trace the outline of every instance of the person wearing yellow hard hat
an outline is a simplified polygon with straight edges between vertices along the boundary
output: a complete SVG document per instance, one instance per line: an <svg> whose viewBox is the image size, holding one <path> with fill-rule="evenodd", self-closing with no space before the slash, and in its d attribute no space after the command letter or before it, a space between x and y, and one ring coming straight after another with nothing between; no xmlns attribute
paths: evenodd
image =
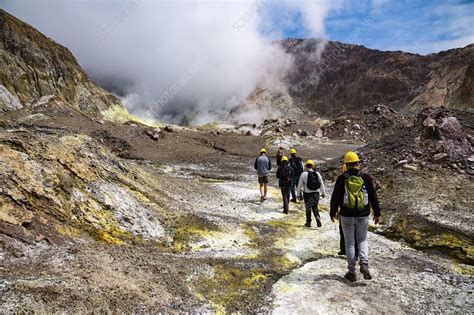
<svg viewBox="0 0 474 315"><path fill-rule="evenodd" d="M261 154L256 158L256 159L254 163L254 167L257 171L258 179L260 190L260 200L262 203L265 199L266 201L267 189L269 171L271 170L271 163L270 159L266 156L267 152L265 148L262 148L259 153Z"/></svg>
<svg viewBox="0 0 474 315"><path fill-rule="evenodd" d="M339 226L340 242L339 247L340 245L340 251L339 249L338 255L346 255L345 244L345 240L341 222L339 219ZM341 169L342 173L344 173L348 171L347 166L344 162ZM355 256L358 257L358 245L356 241L355 244Z"/></svg>
<svg viewBox="0 0 474 315"><path fill-rule="evenodd" d="M350 151L345 154L343 161L348 170L337 178L331 198L330 207L330 216L332 221L338 218L341 223L345 240L345 249L348 267L348 271L344 277L353 283L357 280L356 267L355 242L357 241L359 248L359 255L360 271L365 279L369 280L372 279L368 265L368 248L367 233L369 216L372 208L374 213L374 223L378 224L381 213L381 210L372 178L367 174L360 172L360 158L356 152Z"/></svg>
<svg viewBox="0 0 474 315"><path fill-rule="evenodd" d="M325 188L321 174L314 169L316 164L311 160L307 160L305 164L306 166L306 171L303 172L300 177L297 189L297 191L299 198L304 200L305 204L306 212L306 220L305 227L311 227L312 215L313 214L315 218L318 227L322 226L319 213L318 205L320 197L325 198Z"/></svg>
<svg viewBox="0 0 474 315"><path fill-rule="evenodd" d="M284 154L284 149L282 145L283 144L279 144L278 150L276 154L276 160L277 166L280 166L282 157L286 154Z"/></svg>
<svg viewBox="0 0 474 315"><path fill-rule="evenodd" d="M294 172L292 167L288 163L289 160L287 156L282 156L276 175L279 180L279 188L280 186L283 202L283 213L288 214L289 208L290 190L291 192L292 181L294 176Z"/></svg>
<svg viewBox="0 0 474 315"><path fill-rule="evenodd" d="M296 186L298 185L300 177L304 170L303 160L299 157L297 156L297 152L295 148L291 148L289 151L290 156L289 161L289 165L293 168L294 172L294 176L292 185L291 190L291 195L292 197L291 202L297 202L296 190Z"/></svg>

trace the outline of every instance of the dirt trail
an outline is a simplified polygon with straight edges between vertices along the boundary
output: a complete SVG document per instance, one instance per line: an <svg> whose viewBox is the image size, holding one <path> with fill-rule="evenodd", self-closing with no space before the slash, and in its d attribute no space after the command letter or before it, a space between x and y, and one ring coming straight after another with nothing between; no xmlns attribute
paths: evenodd
<svg viewBox="0 0 474 315"><path fill-rule="evenodd" d="M272 247L277 255L271 259L279 258L289 266L298 267L272 285L271 298L272 302L268 309L276 314L335 314L343 312L386 313L447 312L459 312L474 307L470 299L473 287L472 278L459 273L460 268L464 268L449 260L429 256L397 242L392 241L374 233L369 233L371 266L375 279L371 281L361 280L355 284L349 283L343 278L346 268L345 258L337 256L339 235L337 225L329 221L328 208L328 198L322 200L321 204L323 228L303 228L304 218L303 204L293 205L289 216L279 213L281 200L276 189L270 189L270 198L261 205L256 204L250 200L252 195L255 201L258 193L250 191L252 184L222 182L214 184L224 190L232 192L232 199L238 198L241 206L237 215L242 221L282 228L284 232L273 241ZM257 252L244 252L249 243L242 242L232 246L234 250L224 251L219 254L230 255L236 259ZM202 241L210 246L204 250L207 254L219 252L219 248L212 245L212 238ZM225 239L224 235L235 236L240 234L236 228L221 236L221 240ZM251 209L251 213L246 213L246 209ZM226 212L232 216L237 214Z"/></svg>

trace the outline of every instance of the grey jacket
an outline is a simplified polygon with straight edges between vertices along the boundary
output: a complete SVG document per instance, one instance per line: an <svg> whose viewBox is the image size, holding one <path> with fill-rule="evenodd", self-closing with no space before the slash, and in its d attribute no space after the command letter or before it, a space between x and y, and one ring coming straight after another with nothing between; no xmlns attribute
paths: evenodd
<svg viewBox="0 0 474 315"><path fill-rule="evenodd" d="M271 169L271 164L270 160L267 156L263 155L260 156L255 159L254 167L256 171L257 169L258 176L268 176L269 172Z"/></svg>

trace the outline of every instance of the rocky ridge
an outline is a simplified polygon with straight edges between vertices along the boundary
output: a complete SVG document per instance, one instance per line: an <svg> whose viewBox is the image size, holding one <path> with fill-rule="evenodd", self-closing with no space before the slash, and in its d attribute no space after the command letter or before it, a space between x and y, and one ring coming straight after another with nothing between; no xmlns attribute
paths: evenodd
<svg viewBox="0 0 474 315"><path fill-rule="evenodd" d="M0 8L0 110L6 110L23 106L32 106L43 97L55 96L67 102L85 113L97 115L113 105L120 104L119 100L114 96L101 88L89 79L69 50L48 38L29 25L17 19Z"/></svg>
<svg viewBox="0 0 474 315"><path fill-rule="evenodd" d="M378 104L384 104L395 110L414 114L425 107L446 107L471 111L474 107L474 44L458 49L454 49L424 56L396 51L385 51L374 50L358 45L352 45L331 41L324 44L322 40L314 39L287 39L278 43L294 58L294 66L286 78L289 92L294 104L305 112L336 118L341 112L360 113Z"/></svg>

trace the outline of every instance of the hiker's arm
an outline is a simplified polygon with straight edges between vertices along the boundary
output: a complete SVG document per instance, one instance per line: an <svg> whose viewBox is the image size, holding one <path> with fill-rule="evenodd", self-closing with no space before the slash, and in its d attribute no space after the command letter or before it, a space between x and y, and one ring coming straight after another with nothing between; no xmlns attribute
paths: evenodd
<svg viewBox="0 0 474 315"><path fill-rule="evenodd" d="M321 175L318 171L317 173L318 179L321 185L320 186L320 194L321 196L325 196L325 186Z"/></svg>
<svg viewBox="0 0 474 315"><path fill-rule="evenodd" d="M280 166L277 170L276 174L276 178L280 178L281 174L281 169Z"/></svg>
<svg viewBox="0 0 474 315"><path fill-rule="evenodd" d="M269 157L268 159L268 169L271 170L272 168L271 161Z"/></svg>
<svg viewBox="0 0 474 315"><path fill-rule="evenodd" d="M297 191L296 195L299 196L300 196L302 190L304 185L304 174L302 174L299 179L299 182L297 187Z"/></svg>
<svg viewBox="0 0 474 315"><path fill-rule="evenodd" d="M366 182L366 187L369 199L370 204L373 209L375 218L376 217L380 217L381 213L381 210L380 205L378 199L377 193L374 186L373 181L371 177L367 175L366 178L367 184Z"/></svg>
<svg viewBox="0 0 474 315"><path fill-rule="evenodd" d="M257 170L258 170L257 164L258 158L256 158L254 164L254 169Z"/></svg>
<svg viewBox="0 0 474 315"><path fill-rule="evenodd" d="M330 214L331 218L337 217L336 216L336 215L339 209L339 207L344 197L344 178L341 176L339 176L336 181L333 192L331 197L330 206Z"/></svg>

